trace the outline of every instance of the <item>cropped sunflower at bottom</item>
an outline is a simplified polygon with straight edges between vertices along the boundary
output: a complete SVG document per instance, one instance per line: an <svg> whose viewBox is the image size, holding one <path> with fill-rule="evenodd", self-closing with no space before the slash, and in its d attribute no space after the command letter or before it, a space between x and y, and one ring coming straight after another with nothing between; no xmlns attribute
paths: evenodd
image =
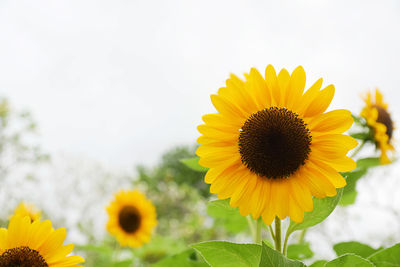
<svg viewBox="0 0 400 267"><path fill-rule="evenodd" d="M388 106L383 100L383 96L377 88L374 96L369 91L364 99L366 106L362 109L361 115L366 121L368 125L372 130L374 142L381 152L381 163L385 164L392 163L388 156L388 151L394 151L394 148L391 143L393 131L393 122L390 114L388 111Z"/></svg>
<svg viewBox="0 0 400 267"><path fill-rule="evenodd" d="M306 78L303 68L299 65L290 76L286 69L282 69L277 76L274 68L270 64L265 70L265 79L254 67L243 81L233 74L226 82L226 87L220 88L217 95L211 95L211 101L219 113L202 116L205 123L197 128L202 135L198 139L200 146L196 153L200 158L199 163L209 169L205 177L205 182L211 184L210 191L217 194L220 199L230 198L230 205L239 209L242 216L252 215L255 220L260 217L269 226L277 215L281 220L289 216L294 222L302 222L305 212L313 209L312 195L318 198L337 195L336 188L344 187L346 182L339 172L348 172L356 167L355 162L347 156L348 151L357 146L357 141L351 137L341 134L351 127L353 120L349 111L341 109L325 112L334 96L334 85L329 85L321 91L322 79L317 80L304 94Z"/></svg>
<svg viewBox="0 0 400 267"><path fill-rule="evenodd" d="M49 220L41 222L38 220L32 222L28 215L23 217L16 215L11 218L8 229L0 229L0 267L8 267L12 266L27 267L61 267L78 266L77 264L85 262L83 258L79 256L66 256L72 252L74 244L63 245L66 235L66 230L62 228L54 230Z"/></svg>
<svg viewBox="0 0 400 267"><path fill-rule="evenodd" d="M107 229L110 234L115 236L121 246L140 247L145 243L149 242L154 228L157 224L155 207L153 205L143 194L136 190L132 191L121 191L116 194L114 199L107 208L109 219L107 225Z"/></svg>

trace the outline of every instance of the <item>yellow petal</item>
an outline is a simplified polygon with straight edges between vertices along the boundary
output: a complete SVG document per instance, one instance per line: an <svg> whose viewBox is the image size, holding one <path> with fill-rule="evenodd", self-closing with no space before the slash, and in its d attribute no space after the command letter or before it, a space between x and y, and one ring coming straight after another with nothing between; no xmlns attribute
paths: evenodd
<svg viewBox="0 0 400 267"><path fill-rule="evenodd" d="M297 180L297 176L294 176L290 181L290 193L294 200L297 202L298 206L302 208L302 210L307 211L312 211L313 207L313 203L311 194L309 190L305 187L300 184Z"/></svg>
<svg viewBox="0 0 400 267"><path fill-rule="evenodd" d="M307 121L308 127L311 131L314 136L317 131L319 134L326 133L342 133L349 129L353 123L353 119L350 111L342 109L334 110L326 113L320 114L314 117Z"/></svg>
<svg viewBox="0 0 400 267"><path fill-rule="evenodd" d="M223 115L233 119L238 118L246 119L247 118L247 114L240 109L239 107L235 106L235 105L219 95L211 95L211 100L215 108Z"/></svg>
<svg viewBox="0 0 400 267"><path fill-rule="evenodd" d="M327 164L323 162L315 160L311 161L311 159L308 163L309 168L314 169L312 170L317 170L327 179L337 188L341 188L345 186L346 185L346 181L341 174L338 173L335 169L331 167Z"/></svg>
<svg viewBox="0 0 400 267"><path fill-rule="evenodd" d="M335 91L335 89L333 85L329 85L324 89L319 92L319 93L313 100L309 105L305 111L304 114L305 117L309 117L317 115L324 112L327 109L331 102L333 98Z"/></svg>
<svg viewBox="0 0 400 267"><path fill-rule="evenodd" d="M288 201L289 203L289 215L291 220L298 223L302 222L304 218L304 211L298 206L296 201L291 197L290 196Z"/></svg>
<svg viewBox="0 0 400 267"><path fill-rule="evenodd" d="M296 110L299 115L303 116L305 111L306 111L310 104L315 98L319 94L321 86L322 86L323 80L321 77L320 79L315 82L305 93L300 99L300 100L296 102L293 106L293 110Z"/></svg>
<svg viewBox="0 0 400 267"><path fill-rule="evenodd" d="M271 106L279 106L280 104L281 92L278 84L277 77L275 70L272 65L268 65L266 68L265 73L265 80L268 88L271 94Z"/></svg>
<svg viewBox="0 0 400 267"><path fill-rule="evenodd" d="M288 108L293 108L295 102L299 101L299 100L303 94L306 82L306 75L304 70L302 66L298 66L293 72L290 78L290 81L288 86L287 97L287 101L286 103Z"/></svg>
<svg viewBox="0 0 400 267"><path fill-rule="evenodd" d="M41 255L46 258L51 255L54 251L58 250L62 245L66 237L66 232L65 228L60 228L51 233L51 234L46 241L39 249Z"/></svg>
<svg viewBox="0 0 400 267"><path fill-rule="evenodd" d="M286 69L282 69L279 73L277 78L279 87L281 92L280 106L287 106L287 102L288 88L287 89L289 82L290 78L290 74L289 73Z"/></svg>
<svg viewBox="0 0 400 267"><path fill-rule="evenodd" d="M310 155L310 159L311 161L318 160L323 162L327 164L339 172L347 172L352 170L356 168L356 164L354 160L346 156L345 157L337 158L322 157L320 154L312 153Z"/></svg>

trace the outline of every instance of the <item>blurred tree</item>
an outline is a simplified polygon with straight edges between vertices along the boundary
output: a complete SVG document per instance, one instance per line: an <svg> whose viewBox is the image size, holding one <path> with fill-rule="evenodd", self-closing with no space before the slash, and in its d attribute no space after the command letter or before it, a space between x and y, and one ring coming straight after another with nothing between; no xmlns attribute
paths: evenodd
<svg viewBox="0 0 400 267"><path fill-rule="evenodd" d="M19 112L11 109L8 99L4 98L0 98L0 181L6 177L10 170L15 168L16 166L26 163L37 163L49 160L49 156L43 152L39 145L34 143L34 137L37 136L37 126L29 112L25 111Z"/></svg>
<svg viewBox="0 0 400 267"><path fill-rule="evenodd" d="M204 181L205 172L203 173L192 170L181 162L182 159L192 158L196 156L195 153L197 146L178 146L168 151L162 156L161 161L156 167L151 169L147 168L140 164L137 169L139 175L138 180L140 182L145 182L150 190L154 190L156 192L160 192L161 186L167 184L172 181L179 185L185 184L197 189L201 196L208 198L210 196L209 187Z"/></svg>
<svg viewBox="0 0 400 267"><path fill-rule="evenodd" d="M33 166L48 160L49 156L43 152L39 145L34 141L37 136L37 127L30 113L26 111L17 111L11 108L8 98L0 97L0 186L0 203L5 201L8 203L2 203L2 208L0 216L3 220L0 225L5 225L7 218L8 212L14 208L18 200L12 197L12 190L8 187L10 183L10 179L17 177L23 180L27 179L34 180Z"/></svg>

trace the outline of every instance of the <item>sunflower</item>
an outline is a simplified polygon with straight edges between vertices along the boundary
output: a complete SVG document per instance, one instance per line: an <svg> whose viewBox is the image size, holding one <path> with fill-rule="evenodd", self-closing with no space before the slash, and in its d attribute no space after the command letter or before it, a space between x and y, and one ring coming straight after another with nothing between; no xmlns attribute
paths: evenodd
<svg viewBox="0 0 400 267"><path fill-rule="evenodd" d="M381 153L381 164L387 164L391 162L388 156L388 151L393 151L394 149L390 142L392 138L393 130L393 123L390 115L388 111L388 106L383 100L383 96L380 91L376 89L374 97L369 91L364 100L366 105L361 112L361 116L365 118L368 125L373 131L374 141L376 142L376 146L380 149Z"/></svg>
<svg viewBox="0 0 400 267"><path fill-rule="evenodd" d="M41 222L38 220L31 222L29 216L22 217L17 214L11 218L8 229L0 229L0 267L17 266L26 267L30 266L41 267L62 267L76 266L85 260L79 256L66 256L73 251L73 244L67 245L62 245L66 236L66 230L62 228L54 230L49 220Z"/></svg>
<svg viewBox="0 0 400 267"><path fill-rule="evenodd" d="M218 194L219 199L230 199L230 205L239 209L242 216L252 215L254 219L261 217L268 226L277 215L281 220L289 216L294 222L301 222L304 217L304 211L311 211L313 207L312 196L319 198L337 195L336 188L344 187L347 183L338 172L350 171L356 167L355 161L345 155L358 144L356 140L342 133L351 127L353 120L349 111L345 110L326 111L334 95L334 85L329 85L321 91L322 79L317 80L303 95L306 79L304 69L299 65L290 76L286 69L282 69L277 76L274 68L270 64L265 70L265 78L254 68L247 74L245 82L233 74L226 82L226 87L220 88L217 95L211 95L211 101L219 113L202 116L204 123L197 128L202 135L198 139L200 146L196 152L200 158L199 163L209 169L205 177L205 182L211 184L210 192Z"/></svg>
<svg viewBox="0 0 400 267"><path fill-rule="evenodd" d="M14 213L12 216L18 215L22 217L28 216L31 220L31 222L35 221L36 220L40 220L41 215L41 211L37 210L35 206L33 204L29 204L22 202L21 202L14 211Z"/></svg>
<svg viewBox="0 0 400 267"><path fill-rule="evenodd" d="M114 235L122 246L139 247L145 243L149 242L153 229L157 224L155 207L153 205L143 194L136 190L132 191L125 191L123 190L115 194L115 199L111 202L107 208L109 219L107 225L107 229L110 234Z"/></svg>

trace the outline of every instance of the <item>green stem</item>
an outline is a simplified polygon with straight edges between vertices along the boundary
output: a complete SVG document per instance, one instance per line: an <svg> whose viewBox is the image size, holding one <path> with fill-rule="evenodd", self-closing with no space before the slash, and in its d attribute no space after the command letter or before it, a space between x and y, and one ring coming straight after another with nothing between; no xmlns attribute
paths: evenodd
<svg viewBox="0 0 400 267"><path fill-rule="evenodd" d="M112 258L114 262L117 262L119 259L121 248L120 244L118 243L120 242L115 241L114 245L114 249L113 253Z"/></svg>
<svg viewBox="0 0 400 267"><path fill-rule="evenodd" d="M356 156L361 149L362 149L366 142L366 140L363 140L362 142L351 155L350 157L352 158Z"/></svg>
<svg viewBox="0 0 400 267"><path fill-rule="evenodd" d="M281 220L277 217L275 217L275 250L281 252Z"/></svg>
<svg viewBox="0 0 400 267"><path fill-rule="evenodd" d="M255 237L256 237L254 241L257 244L261 244L261 239L262 241L261 235L262 223L264 222L260 219L259 218L256 222L256 232Z"/></svg>
<svg viewBox="0 0 400 267"><path fill-rule="evenodd" d="M275 241L275 237L273 229L271 225L269 225L268 228L269 228L272 239Z"/></svg>
<svg viewBox="0 0 400 267"><path fill-rule="evenodd" d="M306 228L302 230L300 235L299 238L298 243L300 244L304 243L305 233L306 235L307 228Z"/></svg>
<svg viewBox="0 0 400 267"><path fill-rule="evenodd" d="M292 232L288 231L287 230L285 237L283 249L283 255L287 256L285 255L287 255L287 251L288 241L289 237Z"/></svg>
<svg viewBox="0 0 400 267"><path fill-rule="evenodd" d="M250 230L252 237L254 242L256 243L257 238L256 236L256 232L254 224L254 222L251 217L251 215L250 215L246 217Z"/></svg>

